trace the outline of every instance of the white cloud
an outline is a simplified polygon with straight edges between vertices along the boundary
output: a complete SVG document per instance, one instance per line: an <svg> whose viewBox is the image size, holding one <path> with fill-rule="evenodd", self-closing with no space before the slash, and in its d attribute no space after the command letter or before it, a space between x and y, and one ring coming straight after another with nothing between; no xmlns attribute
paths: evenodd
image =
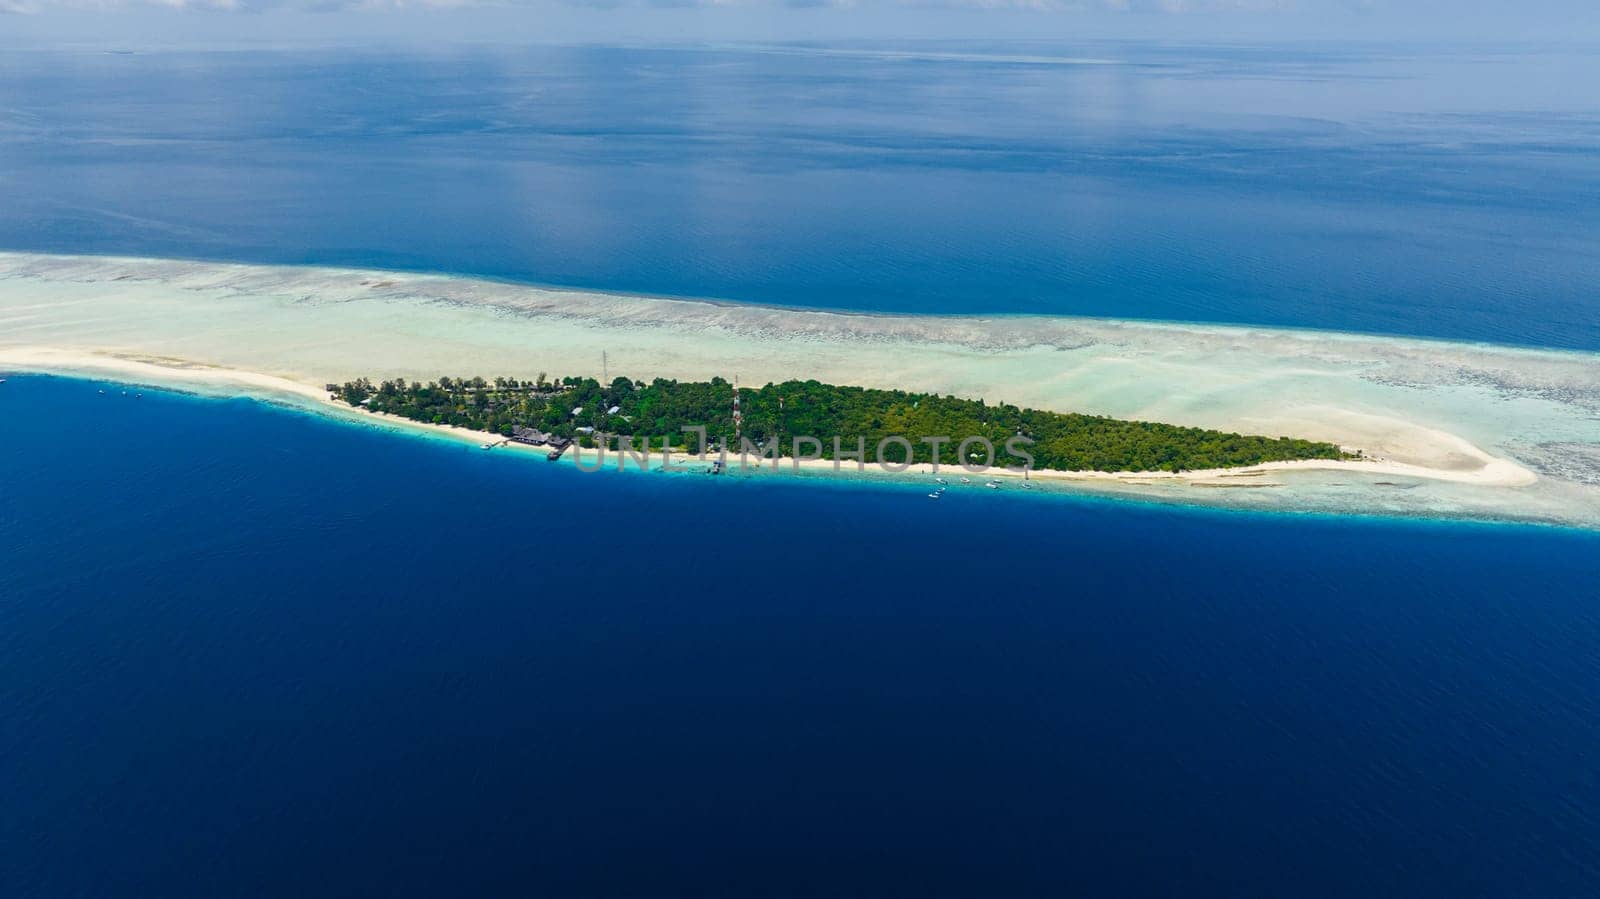
<svg viewBox="0 0 1600 899"><path fill-rule="evenodd" d="M1186 39L1202 37L1375 37L1505 39L1552 37L1564 40L1600 39L1600 0L1376 0L0 0L0 12L8 21L0 29L0 45L95 36L137 36L152 44L167 34L174 40L231 34L244 41L339 33L363 41L375 35L408 39L575 39L593 40L751 36L760 40L841 37L986 37L1173 36Z"/></svg>
<svg viewBox="0 0 1600 899"><path fill-rule="evenodd" d="M562 5L580 7L738 7L755 8L775 6L882 7L935 7L1003 10L1149 12L1177 13L1231 9L1266 9L1292 6L1295 0L543 0L357 0L0 0L0 12L85 11L144 8L178 10L257 11L272 9L295 9L309 11L355 10L379 12L384 11L470 7L502 7Z"/></svg>
<svg viewBox="0 0 1600 899"><path fill-rule="evenodd" d="M496 0L0 0L0 12L23 13L60 12L84 12L143 9L234 11L257 11L271 9L297 9L309 11L352 10L379 11L413 9L443 9L474 6L538 5Z"/></svg>

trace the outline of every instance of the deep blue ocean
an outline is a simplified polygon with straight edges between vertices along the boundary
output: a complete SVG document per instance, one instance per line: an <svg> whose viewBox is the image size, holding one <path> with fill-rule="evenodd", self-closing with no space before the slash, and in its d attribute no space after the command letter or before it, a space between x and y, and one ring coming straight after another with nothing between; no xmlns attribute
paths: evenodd
<svg viewBox="0 0 1600 899"><path fill-rule="evenodd" d="M933 505L919 488L602 474L330 421L254 402L206 400L82 381L13 375L0 388L0 896L1315 896L1594 897L1600 887L1600 535L1539 527L1214 512L1097 499L960 493ZM1600 350L1600 100L1600 54L1568 47L935 44L902 46L161 52L0 52L0 249L385 266L625 291L904 312L1041 312L1290 325Z"/></svg>
<svg viewBox="0 0 1600 899"><path fill-rule="evenodd" d="M1390 896L1589 896L1600 882L1600 592L1600 536L1532 527L1362 521L1191 511L1095 500L1014 498L979 490L929 504L921 490L654 474L602 474L339 423L246 401L203 400L74 380L16 377L0 387L0 879L7 895L163 896L328 895Z"/></svg>
<svg viewBox="0 0 1600 899"><path fill-rule="evenodd" d="M430 269L610 290L825 307L913 312L1037 312L1302 326L1600 350L1600 91L1600 52L1585 46L1038 44L927 44L650 49L590 47L112 53L83 49L0 53L0 248Z"/></svg>

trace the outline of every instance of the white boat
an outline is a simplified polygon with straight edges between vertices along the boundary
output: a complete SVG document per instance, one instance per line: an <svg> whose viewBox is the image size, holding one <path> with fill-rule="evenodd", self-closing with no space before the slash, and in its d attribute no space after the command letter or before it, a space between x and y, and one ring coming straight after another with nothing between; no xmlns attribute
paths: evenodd
<svg viewBox="0 0 1600 899"><path fill-rule="evenodd" d="M928 494L928 497L936 500L941 497L941 493L937 492Z"/></svg>

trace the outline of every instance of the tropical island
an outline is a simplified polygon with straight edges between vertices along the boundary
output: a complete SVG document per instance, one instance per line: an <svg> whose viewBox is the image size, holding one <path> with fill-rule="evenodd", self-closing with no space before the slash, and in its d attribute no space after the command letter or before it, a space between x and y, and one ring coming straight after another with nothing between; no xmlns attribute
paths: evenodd
<svg viewBox="0 0 1600 899"><path fill-rule="evenodd" d="M533 380L442 377L426 383L396 379L375 384L365 378L327 386L330 393L348 405L428 424L466 428L510 440L614 449L665 445L688 453L720 445L737 454L745 444L776 456L795 456L803 444L809 458L834 459L864 451L865 463L957 465L964 462L1054 471L1173 472L1246 467L1269 462L1360 459L1330 443L1034 409L976 399L792 380L756 388L739 387L720 377L705 381L611 379L609 385L584 377L548 378L542 375Z"/></svg>
<svg viewBox="0 0 1600 899"><path fill-rule="evenodd" d="M708 389L705 409L686 409L659 428L618 392L605 404L553 396L574 386L565 378L538 384L539 369L602 377L584 389L598 398L614 372L678 378L677 389L741 373L740 387L787 381L800 371L824 384L894 386L920 394L860 391L859 403L810 401L803 390L775 383L771 406L784 399L776 426L764 417L768 388L741 390L744 436L757 441L775 431L789 454L793 435L869 439L900 425L872 428L868 407L962 410L952 431L998 435L1028 408L1094 415L1030 415L1034 477L1049 489L1233 508L1550 522L1592 529L1600 526L1597 354L1265 328L1031 316L885 316L554 290L454 276L348 269L0 252L0 374L36 373L271 402L312 414L478 445L499 443L520 454L554 447L505 437L505 424L604 441L627 430L693 448L677 427L704 424L710 437L731 434L731 385ZM1231 439L1244 453L1167 452L1169 438L1222 448L1220 435L1292 435L1326 443L1319 452L1252 452L1268 439ZM382 384L361 385L355 406L324 386L359 379L408 379L406 390L378 398ZM453 380L423 401L430 380L458 372L515 376L480 389ZM786 457L783 466L821 475L835 464ZM1016 463L997 441L996 478ZM1333 446L1361 449L1360 458L1334 457ZM1212 431L1145 425L1136 422L1176 422ZM1228 467L1239 461L1287 457L1294 460ZM820 428L800 416L833 415ZM1054 446L1046 423L1068 440ZM652 384L625 385L648 397Z"/></svg>

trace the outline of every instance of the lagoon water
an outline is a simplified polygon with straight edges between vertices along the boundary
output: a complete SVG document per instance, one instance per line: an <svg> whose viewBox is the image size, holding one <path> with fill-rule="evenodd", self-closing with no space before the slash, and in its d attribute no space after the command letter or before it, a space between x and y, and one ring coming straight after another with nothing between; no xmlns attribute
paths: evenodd
<svg viewBox="0 0 1600 899"><path fill-rule="evenodd" d="M582 474L563 466L333 422L252 402L198 399L67 379L20 377L0 387L0 598L1 877L9 895L663 895L1325 895L1580 896L1599 882L1597 792L1600 536L1545 528L1386 522L1190 511L1063 497L1023 500L969 487L934 505L919 490L652 474Z"/></svg>
<svg viewBox="0 0 1600 899"><path fill-rule="evenodd" d="M1294 895L1588 896L1600 891L1600 535L1554 528L1189 510L1102 499L956 491L936 504L905 486L603 475L330 421L249 401L205 400L68 379L12 375L0 389L0 890L7 895ZM442 270L611 290L904 312L1042 312L1302 326L1600 350L1600 174L1593 55L1562 48L1302 47L1294 49L1102 46L481 49L400 56L344 51L116 54L59 49L0 54L0 248Z"/></svg>

